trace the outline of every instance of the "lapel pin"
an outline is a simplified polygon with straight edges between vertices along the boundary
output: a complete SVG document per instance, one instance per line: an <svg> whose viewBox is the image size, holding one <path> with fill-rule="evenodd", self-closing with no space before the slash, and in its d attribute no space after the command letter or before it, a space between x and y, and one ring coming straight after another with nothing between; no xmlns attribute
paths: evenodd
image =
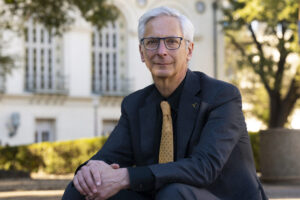
<svg viewBox="0 0 300 200"><path fill-rule="evenodd" d="M194 109L197 109L198 105L198 103L193 103L192 105Z"/></svg>

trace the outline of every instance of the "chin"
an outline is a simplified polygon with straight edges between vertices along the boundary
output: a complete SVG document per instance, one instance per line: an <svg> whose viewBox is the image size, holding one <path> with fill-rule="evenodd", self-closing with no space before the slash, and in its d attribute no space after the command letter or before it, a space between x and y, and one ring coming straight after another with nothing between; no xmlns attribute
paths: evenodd
<svg viewBox="0 0 300 200"><path fill-rule="evenodd" d="M153 76L161 78L166 78L171 76L172 74L170 71L166 70L158 70L160 71L155 71L153 74Z"/></svg>

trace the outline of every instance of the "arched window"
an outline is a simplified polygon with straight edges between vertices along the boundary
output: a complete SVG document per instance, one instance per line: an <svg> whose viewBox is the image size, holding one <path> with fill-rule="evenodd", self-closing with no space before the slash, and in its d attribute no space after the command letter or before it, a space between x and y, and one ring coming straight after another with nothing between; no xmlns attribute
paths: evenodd
<svg viewBox="0 0 300 200"><path fill-rule="evenodd" d="M99 30L97 28L93 28L92 41L92 91L94 94L111 95L124 95L128 93L129 89L129 83L128 79L126 75L125 64L125 47L126 49L125 24L123 19L121 18L113 22L108 22L106 26Z"/></svg>
<svg viewBox="0 0 300 200"><path fill-rule="evenodd" d="M58 37L54 37L53 31L48 30L42 26L33 22L33 20L29 20L25 29L25 90L30 92L43 93L58 93L65 92L65 80L62 73L61 66L60 57L55 55L61 55L59 44L60 43L56 41Z"/></svg>

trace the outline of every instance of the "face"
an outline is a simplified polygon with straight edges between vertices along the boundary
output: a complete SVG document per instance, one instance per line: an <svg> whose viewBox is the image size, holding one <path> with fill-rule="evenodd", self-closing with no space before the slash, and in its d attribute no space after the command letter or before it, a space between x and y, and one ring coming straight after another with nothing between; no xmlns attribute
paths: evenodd
<svg viewBox="0 0 300 200"><path fill-rule="evenodd" d="M181 78L185 75L188 65L188 61L192 58L193 44L194 43L190 42L188 48L184 39L183 39L179 48L175 50L169 50L165 47L163 39L160 42L158 49L154 50L147 50L141 43L140 47L141 60L145 63L147 67L150 71L154 79L157 78L164 78L162 79L171 78ZM171 37L169 36L183 37L181 29L180 24L177 18L169 16L159 16L148 21L145 28L144 38L151 37Z"/></svg>

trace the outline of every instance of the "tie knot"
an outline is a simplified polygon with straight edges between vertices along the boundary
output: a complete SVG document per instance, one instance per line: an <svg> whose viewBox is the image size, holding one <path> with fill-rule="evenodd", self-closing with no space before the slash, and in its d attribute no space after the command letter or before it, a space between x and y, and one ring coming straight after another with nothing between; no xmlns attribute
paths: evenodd
<svg viewBox="0 0 300 200"><path fill-rule="evenodd" d="M162 101L160 104L163 115L171 115L171 109L169 104L168 101Z"/></svg>

